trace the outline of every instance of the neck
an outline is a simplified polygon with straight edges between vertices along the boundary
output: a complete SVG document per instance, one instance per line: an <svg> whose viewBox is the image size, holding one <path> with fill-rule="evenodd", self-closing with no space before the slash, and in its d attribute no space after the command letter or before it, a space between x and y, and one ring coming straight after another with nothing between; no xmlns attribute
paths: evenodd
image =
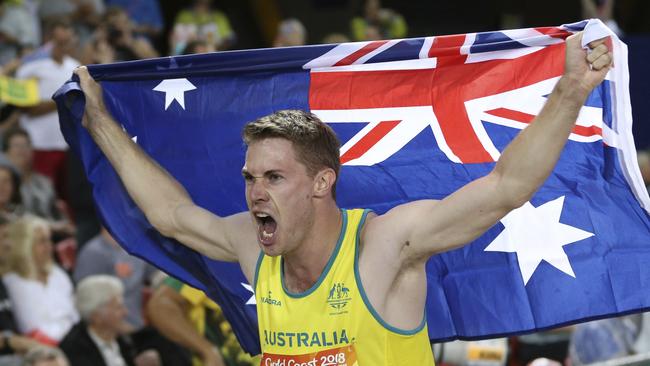
<svg viewBox="0 0 650 366"><path fill-rule="evenodd" d="M115 332L97 327L89 323L88 327L95 335L101 339L106 342L111 342L115 340L117 336Z"/></svg>
<svg viewBox="0 0 650 366"><path fill-rule="evenodd" d="M303 292L312 287L317 281L324 270L337 244L340 234L342 223L342 214L340 210L333 200L330 204L315 213L315 221L312 228L298 249L290 253L283 255L284 265L284 275L285 285L290 292Z"/></svg>
<svg viewBox="0 0 650 366"><path fill-rule="evenodd" d="M63 63L63 59L65 55L65 52L59 47L55 45L52 49L51 52L51 58L55 61L60 64Z"/></svg>
<svg viewBox="0 0 650 366"><path fill-rule="evenodd" d="M48 272L47 272L43 270L39 270L37 274L37 280L42 283L45 284L47 284L48 276Z"/></svg>

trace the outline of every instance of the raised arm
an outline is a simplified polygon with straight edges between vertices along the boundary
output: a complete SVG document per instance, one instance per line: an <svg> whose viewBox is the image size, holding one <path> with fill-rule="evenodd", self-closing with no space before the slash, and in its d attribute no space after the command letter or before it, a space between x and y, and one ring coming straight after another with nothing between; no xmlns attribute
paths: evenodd
<svg viewBox="0 0 650 366"><path fill-rule="evenodd" d="M253 262L247 258L257 255L255 231L249 218L244 214L238 214L224 219L194 204L186 190L166 171L153 160L135 143L128 136L111 116L104 105L101 86L90 76L86 67L80 67L74 72L79 76L81 87L86 97L86 107L83 119L83 124L115 169L133 200L144 213L151 224L165 236L172 237L207 256L218 260ZM244 274L249 275L246 268Z"/></svg>
<svg viewBox="0 0 650 366"><path fill-rule="evenodd" d="M611 56L603 40L590 44L591 51L588 55L581 47L582 32L568 38L566 43L565 71L545 105L535 120L516 137L505 150L491 173L466 185L441 201L418 201L400 206L369 222L366 232L370 238L365 242L385 241L388 235L399 256L408 263L421 262L427 259L433 254L462 246L479 236L511 211L527 202L551 173L573 128L579 112L591 90L603 81L611 62Z"/></svg>

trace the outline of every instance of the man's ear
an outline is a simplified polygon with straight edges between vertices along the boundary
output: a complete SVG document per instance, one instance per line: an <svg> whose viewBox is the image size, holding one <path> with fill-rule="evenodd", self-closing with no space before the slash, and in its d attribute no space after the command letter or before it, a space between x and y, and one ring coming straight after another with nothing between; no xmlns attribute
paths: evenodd
<svg viewBox="0 0 650 366"><path fill-rule="evenodd" d="M335 184L336 180L336 174L333 169L329 168L325 168L318 172L315 178L314 185L314 197L320 198L331 195L331 192Z"/></svg>

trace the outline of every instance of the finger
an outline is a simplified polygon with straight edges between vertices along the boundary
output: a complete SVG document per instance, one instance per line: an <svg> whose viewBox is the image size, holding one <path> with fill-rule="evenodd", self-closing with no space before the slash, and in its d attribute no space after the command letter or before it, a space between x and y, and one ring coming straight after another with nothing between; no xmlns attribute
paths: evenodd
<svg viewBox="0 0 650 366"><path fill-rule="evenodd" d="M597 59L603 55L607 54L609 52L608 47L604 44L600 44L591 51L587 56L587 62L592 63Z"/></svg>
<svg viewBox="0 0 650 366"><path fill-rule="evenodd" d="M611 65L612 57L611 53L606 53L595 60L592 64L592 68L595 70L601 70L601 69L609 67Z"/></svg>
<svg viewBox="0 0 650 366"><path fill-rule="evenodd" d="M600 45L605 43L609 37L603 37L605 38L598 39L593 41L588 44L589 48L593 49Z"/></svg>
<svg viewBox="0 0 650 366"><path fill-rule="evenodd" d="M73 71L73 73L79 75L83 72L86 72L87 74L87 67L85 66L77 66Z"/></svg>

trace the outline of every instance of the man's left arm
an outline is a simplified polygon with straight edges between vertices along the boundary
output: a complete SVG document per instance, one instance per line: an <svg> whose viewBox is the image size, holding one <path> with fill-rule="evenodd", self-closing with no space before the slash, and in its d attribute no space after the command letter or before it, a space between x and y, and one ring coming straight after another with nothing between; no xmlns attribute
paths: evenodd
<svg viewBox="0 0 650 366"><path fill-rule="evenodd" d="M611 62L611 56L603 40L592 42L590 54L581 47L582 32L566 39L565 71L537 118L515 138L504 151L492 172L487 175L468 184L441 201L426 200L413 202L399 206L369 222L366 233L372 236L368 242L387 241L397 244L401 261L410 263L428 259L431 255L459 247L478 237L512 210L526 203L551 173L572 130L580 110L591 90L601 83L609 69Z"/></svg>

